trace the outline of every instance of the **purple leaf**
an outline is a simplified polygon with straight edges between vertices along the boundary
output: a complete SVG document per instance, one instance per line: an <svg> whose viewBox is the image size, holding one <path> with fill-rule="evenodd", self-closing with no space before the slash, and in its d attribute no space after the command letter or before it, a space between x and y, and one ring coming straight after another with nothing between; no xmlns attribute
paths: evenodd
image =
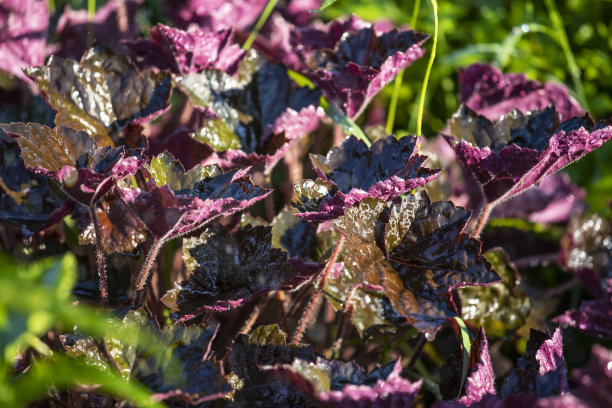
<svg viewBox="0 0 612 408"><path fill-rule="evenodd" d="M131 124L144 123L163 113L169 106L172 87L169 74L146 71L141 72L125 57L117 55L101 46L97 45L88 50L79 62L55 56L51 57L45 66L27 69L28 75L35 80L46 100L58 113L56 117L56 124L84 131L95 139L98 146L113 145L122 141L124 129Z"/></svg>
<svg viewBox="0 0 612 408"><path fill-rule="evenodd" d="M28 67L42 64L46 55L45 51L49 18L49 13L46 0L28 0L24 1L14 0L4 0L0 5L0 70L5 71L26 82L30 82L29 78L23 73L22 69Z"/></svg>
<svg viewBox="0 0 612 408"><path fill-rule="evenodd" d="M286 286L285 282L293 278L295 273L287 261L287 255L284 251L271 247L271 227L252 227L248 225L231 234L224 228L217 225L196 238L187 238L183 240L183 258L187 267L191 272L191 278L178 284L163 298L164 303L181 316L181 320L188 320L208 310L225 310L231 307L238 307L265 293ZM311 272L318 273L321 268L314 268ZM312 277L300 275L304 280ZM293 287L298 283L294 281L290 283Z"/></svg>
<svg viewBox="0 0 612 408"><path fill-rule="evenodd" d="M407 196L401 206L390 206L381 213L376 230L376 242L385 254L397 276L381 284L389 297L394 308L403 315L420 331L429 332L437 331L446 318L455 316L454 305L450 298L450 291L458 287L490 284L500 280L498 275L492 270L491 265L481 254L481 243L461 232L470 216L470 212L449 202L432 202L423 190L411 195Z"/></svg>
<svg viewBox="0 0 612 408"><path fill-rule="evenodd" d="M576 101L570 97L566 88L561 85L550 83L542 84L536 81L529 80L522 74L504 74L495 67L485 64L475 64L459 71L459 80L461 91L461 102L477 113L492 121L496 121L502 116L516 110L525 113L536 110L543 110L551 105L554 105L561 119L564 120L584 114L582 110Z"/></svg>
<svg viewBox="0 0 612 408"><path fill-rule="evenodd" d="M501 389L501 393L505 397L509 395L523 393L536 393L540 398L564 393L568 390L565 361L562 352L562 339L561 332L558 327L552 335L537 330L531 329L524 356L518 360L516 368L508 375Z"/></svg>
<svg viewBox="0 0 612 408"><path fill-rule="evenodd" d="M158 239L167 240L187 233L201 227L219 216L230 215L245 208L266 197L271 191L253 184L249 178L247 169L222 174L217 166L196 167L184 174L181 166L170 155L160 156L150 165L149 181L145 189L117 187L120 196L144 223L152 234Z"/></svg>
<svg viewBox="0 0 612 408"><path fill-rule="evenodd" d="M326 157L318 155L311 155L311 160L319 176L324 180L318 183L317 193L310 198L306 182L296 185L295 198L293 204L297 211L296 215L307 219L316 220L332 219L343 214L345 210L368 197L391 200L406 192L422 186L436 178L439 171L422 167L427 157L419 155L416 151L416 137L406 136L398 140L393 135L377 141L369 148L362 141L350 136L338 147L331 150ZM322 186L327 182L332 182L331 186L325 193Z"/></svg>
<svg viewBox="0 0 612 408"><path fill-rule="evenodd" d="M589 335L600 336L607 338L612 339L612 279L605 279L607 289L606 293L594 300L583 301L578 309L568 310L563 314L553 319L554 322L565 326L572 326Z"/></svg>
<svg viewBox="0 0 612 408"><path fill-rule="evenodd" d="M351 362L346 363L336 360L327 361L319 357L315 363L297 359L290 364L265 365L263 369L270 374L295 388L301 393L308 396L322 406L327 407L350 408L370 408L405 407L412 406L422 384L422 380L413 383L401 377L402 366L399 360L374 370L367 375L362 368Z"/></svg>
<svg viewBox="0 0 612 408"><path fill-rule="evenodd" d="M98 8L91 22L86 9L73 10L70 5L66 5L57 23L57 32L60 44L59 48L54 54L66 58L79 59L86 51L91 43L91 37L100 43L110 48L116 53L125 54L126 50L121 41L137 37L139 33L139 25L135 20L137 13L142 7L145 0L123 0L119 1L110 1Z"/></svg>
<svg viewBox="0 0 612 408"><path fill-rule="evenodd" d="M488 349L488 343L483 327L478 332L475 339L473 340L470 352L470 358L467 378L466 378L464 395L458 401L467 406L471 405L482 400L486 395L496 395L494 384L495 379Z"/></svg>
<svg viewBox="0 0 612 408"><path fill-rule="evenodd" d="M385 33L377 32L375 28L361 21L356 16L345 22L332 22L322 29L310 27L294 29L291 33L291 44L297 53L297 58L289 56L292 61L301 61L298 67L291 61L289 66L307 76L321 89L328 100L333 103L350 118L355 118L363 111L370 101L385 85L393 80L398 72L410 65L426 52L421 46L429 36L412 30L404 31L392 30Z"/></svg>
<svg viewBox="0 0 612 408"><path fill-rule="evenodd" d="M175 2L169 2L168 6L174 15L177 22L181 27L186 27L190 24L195 23L201 28L206 30L215 31L232 28L238 31L245 30L255 23L267 3L267 0L189 0L177 9Z"/></svg>
<svg viewBox="0 0 612 408"><path fill-rule="evenodd" d="M535 223L554 223L567 221L572 215L582 213L586 206L584 202L585 191L572 183L567 174L561 172L545 177L538 186L528 189L521 194L501 203L492 213L492 217L510 217L526 219Z"/></svg>
<svg viewBox="0 0 612 408"><path fill-rule="evenodd" d="M215 69L231 75L235 73L238 67L238 63L245 53L239 45L233 42L233 33L231 29L226 29L215 32L210 32L195 28L185 31L159 24L150 30L149 38L137 40L127 44L137 56L141 67L156 67L161 70L168 69L174 73L179 74L195 73L207 69Z"/></svg>
<svg viewBox="0 0 612 408"><path fill-rule="evenodd" d="M457 141L449 137L449 141L453 146L458 158L475 177L477 181L482 187L487 202L491 203L514 196L541 181L547 176L557 171L599 147L612 137L612 127L604 123L595 123L587 116L568 120L560 124L552 107L540 112L532 112L524 115L516 111L494 123L470 110L463 105L451 120L450 131L453 136L476 142L477 147L463 139Z"/></svg>

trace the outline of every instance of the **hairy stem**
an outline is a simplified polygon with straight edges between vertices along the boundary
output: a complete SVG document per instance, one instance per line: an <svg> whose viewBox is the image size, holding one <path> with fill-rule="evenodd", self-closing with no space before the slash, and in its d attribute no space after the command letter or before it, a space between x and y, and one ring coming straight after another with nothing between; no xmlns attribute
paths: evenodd
<svg viewBox="0 0 612 408"><path fill-rule="evenodd" d="M342 233L341 233L335 248L325 268L321 274L315 289L315 292L300 320L297 328L292 338L291 343L296 344L300 341L307 327L318 309L319 304L322 299L323 291L327 278L342 248L346 236Z"/></svg>
<svg viewBox="0 0 612 408"><path fill-rule="evenodd" d="M152 268L154 264L158 254L161 248L165 242L165 238L156 238L152 245L142 266L137 279L137 286L134 295L132 304L135 306L140 302L140 297L148 281L150 274Z"/></svg>
<svg viewBox="0 0 612 408"><path fill-rule="evenodd" d="M487 222L491 212L494 206L490 203L486 203L483 209L478 220L478 221L477 225L472 235L474 239L475 238L478 239L483 229Z"/></svg>
<svg viewBox="0 0 612 408"><path fill-rule="evenodd" d="M96 212L95 203L89 206L90 215L94 228L94 232L96 244L96 261L99 279L99 287L101 295L102 304L107 304L108 300L108 287L106 271L106 256L102 242L102 230L100 222Z"/></svg>
<svg viewBox="0 0 612 408"><path fill-rule="evenodd" d="M265 308L271 298L271 293L261 299L255 307L241 328L238 334L248 334L260 315L262 310Z"/></svg>
<svg viewBox="0 0 612 408"><path fill-rule="evenodd" d="M243 45L243 49L247 50L251 47L257 36L259 32L267 20L274 8L278 2L278 0L269 0L267 4L262 13L257 21L253 30Z"/></svg>

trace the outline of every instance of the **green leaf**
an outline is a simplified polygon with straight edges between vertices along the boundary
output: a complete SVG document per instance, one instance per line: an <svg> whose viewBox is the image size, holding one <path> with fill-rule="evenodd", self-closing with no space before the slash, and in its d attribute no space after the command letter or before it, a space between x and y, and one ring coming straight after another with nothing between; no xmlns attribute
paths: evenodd
<svg viewBox="0 0 612 408"><path fill-rule="evenodd" d="M205 178L212 178L222 173L220 169L217 165L211 165L205 166L197 165L192 169L185 171L182 166L171 154L164 152L152 159L150 164L146 166L158 186L168 185L172 190L176 191L193 189L194 184Z"/></svg>
<svg viewBox="0 0 612 408"><path fill-rule="evenodd" d="M334 4L337 0L325 0L322 5L318 8L317 9L309 10L310 13L319 12L329 7Z"/></svg>

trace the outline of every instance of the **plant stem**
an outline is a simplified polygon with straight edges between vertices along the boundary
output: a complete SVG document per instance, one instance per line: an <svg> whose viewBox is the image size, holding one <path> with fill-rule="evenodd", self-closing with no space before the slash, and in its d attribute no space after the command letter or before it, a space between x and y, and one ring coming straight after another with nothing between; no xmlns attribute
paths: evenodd
<svg viewBox="0 0 612 408"><path fill-rule="evenodd" d="M322 272L319 280L316 286L315 292L300 320L297 328L292 338L291 343L296 345L301 339L305 330L313 317L315 310L318 310L318 305L322 299L323 291L327 278L341 250L346 237L343 233L341 233L335 248L325 268Z"/></svg>
<svg viewBox="0 0 612 408"><path fill-rule="evenodd" d="M417 342L413 350L413 353L409 362L406 367L406 369L410 370L413 368L421 354L423 350L426 340L425 336L421 333L419 333L418 337Z"/></svg>
<svg viewBox="0 0 612 408"><path fill-rule="evenodd" d="M434 15L434 34L432 50L430 56L426 70L425 76L423 81L419 104L419 108L417 118L417 124L416 135L419 137L418 142L418 153L421 150L420 137L422 133L422 123L425 100L426 92L429 79L433 64L436 54L437 43L438 39L438 9L436 0L430 0L433 9Z"/></svg>
<svg viewBox="0 0 612 408"><path fill-rule="evenodd" d="M586 95L581 80L581 71L576 62L570 46L566 31L560 14L557 8L554 0L544 0L549 16L557 34L556 39L563 51L570 73L571 74L579 101L582 107L589 111Z"/></svg>
<svg viewBox="0 0 612 408"><path fill-rule="evenodd" d="M132 304L135 306L140 303L139 298L147 283L150 275L151 270L154 264L158 254L161 248L166 241L165 237L161 238L156 238L152 245L142 266L137 279L137 286L134 295Z"/></svg>
<svg viewBox="0 0 612 408"><path fill-rule="evenodd" d="M246 321L240 329L239 334L248 334L261 313L261 312L266 306L271 298L272 293L270 293L262 299L255 307L251 313Z"/></svg>
<svg viewBox="0 0 612 408"><path fill-rule="evenodd" d="M87 41L88 45L91 45L93 41L94 35L93 21L95 16L96 8L96 0L88 0L87 13L88 18L87 25Z"/></svg>
<svg viewBox="0 0 612 408"><path fill-rule="evenodd" d="M391 101L389 106L386 127L385 129L387 134L391 134L393 131L394 124L399 96L403 79L404 71L406 70L401 70L395 79L393 92ZM409 26L411 30L415 29L419 11L420 7L420 0L416 0L414 4L413 10L410 21Z"/></svg>
<svg viewBox="0 0 612 408"><path fill-rule="evenodd" d="M343 339L343 335L344 329L346 325L346 321L351 319L354 311L354 306L350 301L354 292L356 288L356 285L352 285L348 290L344 305L343 312L340 318L337 334L334 343L332 350L332 359L340 355L340 349L342 345Z"/></svg>
<svg viewBox="0 0 612 408"><path fill-rule="evenodd" d="M490 203L486 203L479 217L477 225L472 235L474 239L475 238L478 239L480 235L482 230L486 224L490 215L492 208L493 210L493 205Z"/></svg>
<svg viewBox="0 0 612 408"><path fill-rule="evenodd" d="M96 261L98 272L100 282L99 282L102 304L107 304L108 300L108 288L106 270L106 255L103 247L102 238L102 230L100 222L96 212L95 204L91 204L89 207L90 215L94 229L96 245Z"/></svg>
<svg viewBox="0 0 612 408"><path fill-rule="evenodd" d="M278 2L278 0L269 0L267 4L262 13L257 21L253 30L243 45L243 49L247 50L251 47L259 32L267 20L269 16Z"/></svg>

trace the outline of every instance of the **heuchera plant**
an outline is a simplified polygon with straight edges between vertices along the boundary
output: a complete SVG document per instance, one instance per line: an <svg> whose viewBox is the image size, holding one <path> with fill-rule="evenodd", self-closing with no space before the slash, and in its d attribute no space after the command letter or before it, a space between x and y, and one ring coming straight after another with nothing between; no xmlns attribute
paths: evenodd
<svg viewBox="0 0 612 408"><path fill-rule="evenodd" d="M384 107L376 95L401 72L427 53L428 35L409 28L367 23L354 15L323 23L314 12L320 1L184 1L169 13L174 23L154 25L144 37L132 29L139 1L108 2L92 16L66 8L51 26L46 1L0 2L0 69L14 88L0 91L0 213L2 249L13 257L31 259L61 254L76 281L58 278L56 266L40 273L60 316L29 303L0 313L1 374L0 404L39 403L50 406L88 405L115 406L123 398L150 406L255 407L510 407L603 406L610 403L612 353L601 340L612 338L612 221L597 214L585 216L585 193L561 169L607 143L612 136L612 119L593 120L560 84L542 83L481 63L459 70L460 106L434 142L412 134L363 133L359 126ZM46 386L45 361L83 369L84 376ZM567 357L568 338L593 346L589 364ZM106 317L101 326L82 324L82 303L97 305L89 311ZM131 397L117 393L109 378L121 379L139 391ZM31 396L20 392L30 380L42 384ZM48 34L60 39L60 44L47 43ZM75 310L74 325L65 310ZM563 294L572 289L571 303Z"/></svg>

